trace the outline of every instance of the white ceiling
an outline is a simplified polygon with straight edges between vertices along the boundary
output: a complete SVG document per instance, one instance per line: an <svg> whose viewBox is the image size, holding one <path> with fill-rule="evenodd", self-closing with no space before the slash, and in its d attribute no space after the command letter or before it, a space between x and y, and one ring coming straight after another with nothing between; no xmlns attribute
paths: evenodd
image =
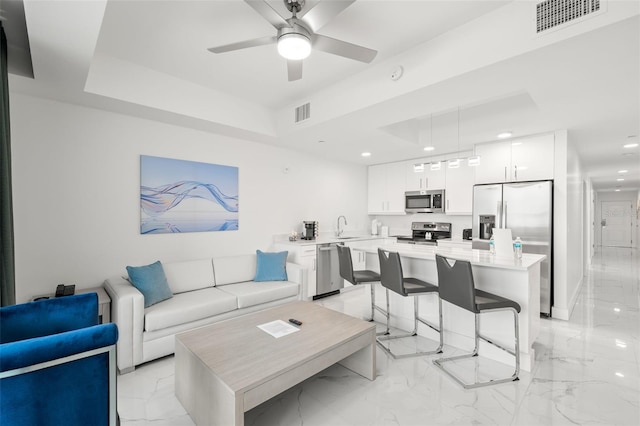
<svg viewBox="0 0 640 426"><path fill-rule="evenodd" d="M317 32L379 51L371 65L316 51L304 61L302 81L287 82L286 61L278 56L274 45L215 55L206 48L274 34L275 29L243 1L140 1L98 0L53 2L24 1L36 81L12 76L11 89L168 121L304 151L321 157L361 164L371 164L426 156L421 146L428 143L437 146L434 155L472 148L472 144L494 140L499 130L512 130L516 136L566 128L596 189L640 189L640 149L622 149L629 136L640 134L640 23L637 1L608 0L605 12L538 39L532 37L528 47L508 46L509 32L496 25L497 37L507 40L502 46L479 48L478 58L468 53L455 56L456 48L479 41L490 21L519 32L525 13L520 13L515 4L526 4L531 11L534 3L501 1L358 0ZM282 123L294 107L310 100L315 121L301 127ZM453 54L450 76L427 62ZM387 76L397 64L405 67L405 76L393 83ZM283 16L288 16L280 0L268 0ZM629 169L625 182L616 182L617 170ZM134 90L146 81L152 82L144 96ZM173 92L159 81L176 83ZM362 151L373 152L367 160L359 156ZM179 87L194 91L189 99ZM172 93L172 99L162 99L163 92ZM308 0L306 8L318 2Z"/></svg>

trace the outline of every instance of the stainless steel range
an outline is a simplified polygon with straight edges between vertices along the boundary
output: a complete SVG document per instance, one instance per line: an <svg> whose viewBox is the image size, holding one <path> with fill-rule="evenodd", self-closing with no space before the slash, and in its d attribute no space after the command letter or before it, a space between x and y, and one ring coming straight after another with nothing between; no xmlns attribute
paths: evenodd
<svg viewBox="0 0 640 426"><path fill-rule="evenodd" d="M411 227L412 229L412 236L397 236L397 241L400 243L430 245L437 245L437 240L447 238L451 238L451 223L427 222L413 222Z"/></svg>

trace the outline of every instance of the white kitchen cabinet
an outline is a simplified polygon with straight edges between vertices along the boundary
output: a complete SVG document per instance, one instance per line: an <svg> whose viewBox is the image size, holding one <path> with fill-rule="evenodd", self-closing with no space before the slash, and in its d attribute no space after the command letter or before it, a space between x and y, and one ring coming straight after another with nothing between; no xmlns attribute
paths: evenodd
<svg viewBox="0 0 640 426"><path fill-rule="evenodd" d="M446 168L445 205L445 213L448 215L472 215L472 210L473 188L475 181L475 167L469 167L466 163L466 161L462 161L460 167L452 169Z"/></svg>
<svg viewBox="0 0 640 426"><path fill-rule="evenodd" d="M355 249L351 249L353 268L354 271L367 269L366 268L366 252L362 250Z"/></svg>
<svg viewBox="0 0 640 426"><path fill-rule="evenodd" d="M301 289L302 293L301 299L306 300L311 299L316 293L316 274L317 266L316 245L299 245L292 243L275 243L274 246L275 250L280 251L289 251L287 261L301 265L305 269L302 287Z"/></svg>
<svg viewBox="0 0 640 426"><path fill-rule="evenodd" d="M512 181L524 181L553 179L554 175L554 134L545 134L519 139L512 141L511 148Z"/></svg>
<svg viewBox="0 0 640 426"><path fill-rule="evenodd" d="M543 134L499 142L480 144L475 146L475 153L480 156L480 163L475 170L475 180L476 184L552 179L554 175L554 134Z"/></svg>
<svg viewBox="0 0 640 426"><path fill-rule="evenodd" d="M431 170L430 165L425 165L423 169L416 171L415 164L426 163L431 160L426 159L419 159L406 162L406 191L429 190L440 190L445 188L446 180L446 164L445 162L439 170Z"/></svg>
<svg viewBox="0 0 640 426"><path fill-rule="evenodd" d="M475 180L476 184L506 182L510 180L511 154L511 141L507 142L500 142L480 144L475 146L475 154L480 157L480 162L475 171Z"/></svg>
<svg viewBox="0 0 640 426"><path fill-rule="evenodd" d="M375 214L386 215L397 214L405 214L404 210L405 174L405 162L398 162L379 165L369 166L368 173L368 214Z"/></svg>
<svg viewBox="0 0 640 426"><path fill-rule="evenodd" d="M352 265L354 271L362 270L366 269L366 252L362 250L351 248L350 251L351 251ZM344 279L344 287L346 288L354 285Z"/></svg>

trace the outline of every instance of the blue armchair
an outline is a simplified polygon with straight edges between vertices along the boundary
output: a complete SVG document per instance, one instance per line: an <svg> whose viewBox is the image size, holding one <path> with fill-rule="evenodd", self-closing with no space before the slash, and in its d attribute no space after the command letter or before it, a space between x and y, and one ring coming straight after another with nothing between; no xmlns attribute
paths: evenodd
<svg viewBox="0 0 640 426"><path fill-rule="evenodd" d="M98 325L98 301L96 293L87 293L0 308L0 425L116 425L117 419L116 402L116 359L115 346L118 336L117 326L111 323Z"/></svg>

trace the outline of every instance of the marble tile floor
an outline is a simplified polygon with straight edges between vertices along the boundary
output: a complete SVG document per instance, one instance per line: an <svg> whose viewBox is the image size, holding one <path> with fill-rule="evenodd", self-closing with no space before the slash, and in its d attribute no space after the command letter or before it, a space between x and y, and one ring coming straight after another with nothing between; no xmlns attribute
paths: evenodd
<svg viewBox="0 0 640 426"><path fill-rule="evenodd" d="M337 364L248 412L244 423L257 426L283 425L419 425L442 424L559 425L640 425L640 251L633 249L606 248L597 252L583 285L570 321L544 319L536 347L536 367L531 373L522 372L519 381L472 390L464 390L432 364L432 357L391 360L378 347L377 358L378 378L372 383ZM122 426L155 425L194 425L174 395L174 362L171 356L138 367L133 373L118 377L118 408ZM364 288L317 301L327 307L363 317L367 309L368 300ZM494 372L503 367L481 359L482 368ZM455 354L456 350L445 345L445 355Z"/></svg>

